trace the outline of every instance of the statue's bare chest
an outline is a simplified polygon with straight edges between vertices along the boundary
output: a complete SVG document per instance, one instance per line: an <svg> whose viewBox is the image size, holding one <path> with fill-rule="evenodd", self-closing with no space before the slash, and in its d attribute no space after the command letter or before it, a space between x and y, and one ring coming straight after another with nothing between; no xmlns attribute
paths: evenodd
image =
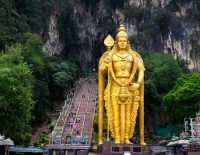
<svg viewBox="0 0 200 155"><path fill-rule="evenodd" d="M131 73L131 71L133 64L133 59L132 55L131 55L127 53L122 53L124 54L116 53L118 54L113 54L112 60L113 64L113 67L116 77L130 77Z"/></svg>

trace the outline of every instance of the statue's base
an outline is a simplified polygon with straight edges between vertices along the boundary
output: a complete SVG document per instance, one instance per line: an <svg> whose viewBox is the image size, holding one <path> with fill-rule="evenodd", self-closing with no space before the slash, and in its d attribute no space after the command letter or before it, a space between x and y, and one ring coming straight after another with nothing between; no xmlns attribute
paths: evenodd
<svg viewBox="0 0 200 155"><path fill-rule="evenodd" d="M116 144L113 142L107 141L109 142L104 142L102 146L99 146L98 150L100 155L151 155L151 151L150 146L145 146L133 144Z"/></svg>

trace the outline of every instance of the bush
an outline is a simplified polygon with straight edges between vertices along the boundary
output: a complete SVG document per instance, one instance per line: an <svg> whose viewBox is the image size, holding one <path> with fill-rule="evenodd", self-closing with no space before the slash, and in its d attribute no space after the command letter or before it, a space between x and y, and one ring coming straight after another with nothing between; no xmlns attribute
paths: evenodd
<svg viewBox="0 0 200 155"><path fill-rule="evenodd" d="M23 144L23 134L28 131L31 117L31 113L34 105L33 94L33 85L34 79L30 68L24 60L22 55L23 51L23 47L20 45L16 45L9 48L5 53L0 55L0 95L0 105L1 109L0 116L1 123L0 128L0 132L10 137L14 140L16 144Z"/></svg>
<svg viewBox="0 0 200 155"><path fill-rule="evenodd" d="M32 138L32 135L29 133L25 133L23 137L23 141L25 142L23 142L25 146L29 146Z"/></svg>
<svg viewBox="0 0 200 155"><path fill-rule="evenodd" d="M54 128L54 126L55 125L51 124L49 126L49 132L52 132Z"/></svg>
<svg viewBox="0 0 200 155"><path fill-rule="evenodd" d="M34 142L33 145L35 147L39 147L39 143L38 142Z"/></svg>

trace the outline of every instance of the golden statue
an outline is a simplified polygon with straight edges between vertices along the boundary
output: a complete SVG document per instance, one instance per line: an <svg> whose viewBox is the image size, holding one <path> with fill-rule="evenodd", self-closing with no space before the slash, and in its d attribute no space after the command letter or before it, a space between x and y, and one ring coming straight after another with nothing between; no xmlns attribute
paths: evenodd
<svg viewBox="0 0 200 155"><path fill-rule="evenodd" d="M98 86L98 95L99 109L98 113L99 133L99 145L103 144L103 120L104 102L106 107L108 122L108 127L107 140L109 140L109 132L111 132L111 136L114 138L115 144L129 144L134 132L138 110L139 108L139 116L140 138L140 144L145 146L144 139L144 69L143 61L138 53L132 50L129 44L128 37L125 27L122 25L119 27L115 42L110 35L105 39L104 43L107 47L108 50L102 55L99 61L98 72L98 79L99 77ZM104 88L105 78L106 73L108 76L108 80L107 84L106 89Z"/></svg>

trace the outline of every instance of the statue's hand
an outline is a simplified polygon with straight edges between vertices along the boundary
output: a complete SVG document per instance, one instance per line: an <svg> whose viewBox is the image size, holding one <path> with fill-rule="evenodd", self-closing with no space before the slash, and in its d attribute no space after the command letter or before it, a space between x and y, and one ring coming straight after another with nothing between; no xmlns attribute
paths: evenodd
<svg viewBox="0 0 200 155"><path fill-rule="evenodd" d="M101 69L102 74L105 74L107 71L109 67L109 65L111 61L110 57L109 56L105 58L104 58L103 62L99 67L100 71Z"/></svg>
<svg viewBox="0 0 200 155"><path fill-rule="evenodd" d="M131 83L129 87L129 91L133 92L139 88L140 84L136 83Z"/></svg>

